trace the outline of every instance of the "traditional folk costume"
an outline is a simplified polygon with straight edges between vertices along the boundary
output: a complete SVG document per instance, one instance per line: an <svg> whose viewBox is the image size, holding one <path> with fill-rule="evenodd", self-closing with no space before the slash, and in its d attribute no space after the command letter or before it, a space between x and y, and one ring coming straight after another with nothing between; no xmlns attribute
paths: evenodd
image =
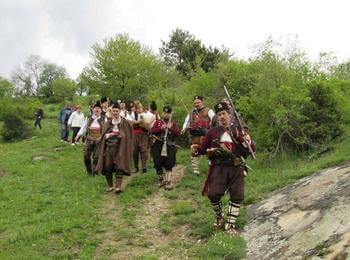
<svg viewBox="0 0 350 260"><path fill-rule="evenodd" d="M99 145L102 132L102 128L106 118L102 118L101 115L95 115L93 114L87 118L84 124L81 128L77 135L78 137L86 135L86 139L84 145L84 161L86 169L88 174L96 175L95 167L97 163L97 155L96 153ZM94 110L97 107L101 109L101 105L98 101L93 107Z"/></svg>
<svg viewBox="0 0 350 260"><path fill-rule="evenodd" d="M159 119L154 122L151 132L154 136L155 141L152 147L152 153L154 164L155 169L159 179L158 187L164 187L168 190L172 189L171 178L172 173L172 169L176 162L176 152L175 141L176 137L180 135L180 130L175 121L173 120L170 121L172 127L167 130L167 128L162 129L162 126L169 124L169 117L160 119ZM171 114L172 110L170 106L165 106L163 110L164 113ZM166 143L166 147L164 147L164 140ZM163 167L166 170L164 175ZM164 149L166 149L166 154L164 154Z"/></svg>
<svg viewBox="0 0 350 260"><path fill-rule="evenodd" d="M190 137L190 145L195 144L200 144L210 127L211 121L215 114L214 111L206 107L203 107L199 109L193 109L193 111L187 116L183 125L182 130L189 129ZM193 173L196 175L199 175L199 157L191 155L191 161L193 169ZM199 96L194 96L194 100L198 99L203 101L203 97Z"/></svg>
<svg viewBox="0 0 350 260"><path fill-rule="evenodd" d="M136 112L132 112L131 117L134 123L133 126L134 143L133 158L135 170L134 171L136 174L139 170L139 157L141 157L141 162L142 172L145 173L147 172L148 146L149 148L149 136L148 131L144 123L146 121L142 120L147 117L146 113L142 112L138 112L134 111ZM138 105L142 107L141 103L136 103L135 106L139 106Z"/></svg>
<svg viewBox="0 0 350 260"><path fill-rule="evenodd" d="M133 130L132 123L119 115L119 119L111 118L105 123L103 127L100 145L98 151L98 162L96 167L96 171L101 171L106 177L108 186L107 191L114 191L117 193L121 192L121 188L123 175L130 175L131 170L130 167L133 150L133 136L132 132ZM113 173L116 174L115 190L113 187ZM119 104L117 103L112 106L112 109L119 108Z"/></svg>
<svg viewBox="0 0 350 260"><path fill-rule="evenodd" d="M206 194L211 202L213 208L216 215L215 227L220 228L224 226L224 221L221 200L221 198L225 193L227 189L230 197L227 220L225 228L230 234L236 234L235 225L236 220L239 215L240 206L244 198L244 173L246 169L244 162L244 160L249 154L249 150L243 144L243 136L240 135L240 131L231 122L229 127L220 126L210 129L208 133L198 147L196 153L199 155L207 153L211 164L205 185L203 190L203 194ZM225 110L229 113L229 109L226 103L219 103L215 108L216 113ZM255 151L255 146L253 148Z"/></svg>

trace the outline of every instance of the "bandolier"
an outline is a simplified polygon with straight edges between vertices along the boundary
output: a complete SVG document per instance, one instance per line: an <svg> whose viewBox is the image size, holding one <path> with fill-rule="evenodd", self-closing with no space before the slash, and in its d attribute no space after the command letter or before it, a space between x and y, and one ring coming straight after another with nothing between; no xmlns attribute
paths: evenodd
<svg viewBox="0 0 350 260"><path fill-rule="evenodd" d="M239 215L240 205L244 198L244 175L246 168L244 162L249 154L249 149L242 144L245 139L251 142L248 134L241 136L239 129L231 123L229 112L229 108L226 103L219 103L214 107L220 121L220 115L225 123L225 124L212 128L204 138L200 145L195 144L191 147L193 153L199 155L207 153L210 161L210 167L206 181L204 186L203 193L207 195L213 207L216 217L215 227L220 228L224 227L224 220L221 199L227 190L230 197L227 220L225 228L229 234L237 234L235 227L236 220Z"/></svg>
<svg viewBox="0 0 350 260"><path fill-rule="evenodd" d="M180 130L178 126L175 121L171 119L172 112L172 108L169 106L165 106L163 109L163 118L156 120L152 127L151 132L154 136L155 141L152 147L152 155L156 172L158 176L159 180L158 186L163 187L168 190L172 189L171 177L172 173L172 169L176 162L176 150L175 141L176 137L180 134ZM164 174L163 168L166 170Z"/></svg>
<svg viewBox="0 0 350 260"><path fill-rule="evenodd" d="M203 97L196 95L194 98L195 109L190 113L186 119L184 124L183 129L189 129L190 139L190 145L196 144L200 144L204 137L207 133L210 128L211 120L215 113L210 109L202 105ZM197 156L191 156L191 161L193 169L193 173L196 175L200 175L199 166L199 160Z"/></svg>

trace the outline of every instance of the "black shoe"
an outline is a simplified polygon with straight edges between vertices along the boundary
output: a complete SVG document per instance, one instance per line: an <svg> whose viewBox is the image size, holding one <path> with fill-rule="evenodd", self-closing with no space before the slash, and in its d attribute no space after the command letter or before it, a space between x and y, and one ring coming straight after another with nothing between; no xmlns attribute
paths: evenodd
<svg viewBox="0 0 350 260"><path fill-rule="evenodd" d="M145 167L142 171L142 173L146 173L147 171L147 169Z"/></svg>

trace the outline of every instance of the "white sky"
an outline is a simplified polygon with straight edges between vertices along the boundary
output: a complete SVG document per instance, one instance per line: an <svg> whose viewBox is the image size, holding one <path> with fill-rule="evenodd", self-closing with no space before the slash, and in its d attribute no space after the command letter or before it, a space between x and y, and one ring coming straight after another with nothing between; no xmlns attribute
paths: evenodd
<svg viewBox="0 0 350 260"><path fill-rule="evenodd" d="M299 45L309 54L310 58L315 59L320 51L332 52L341 60L350 59L349 11L350 2L345 0L247 0L243 1L227 0L122 0L0 0L0 76L10 78L12 71L30 55L38 55L50 61L66 67L71 77L75 78L89 61L89 52L93 44L118 33L127 33L134 39L152 48L157 53L163 39L167 41L172 31L177 27L187 30L193 34L205 44L219 47L224 46L229 48L239 57L249 57L253 46L263 42L270 36L284 43L298 35Z"/></svg>

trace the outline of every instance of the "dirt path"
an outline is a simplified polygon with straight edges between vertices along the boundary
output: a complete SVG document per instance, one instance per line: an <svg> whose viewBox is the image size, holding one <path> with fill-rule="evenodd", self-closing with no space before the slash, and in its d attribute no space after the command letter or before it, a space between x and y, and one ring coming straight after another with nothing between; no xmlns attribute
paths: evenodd
<svg viewBox="0 0 350 260"><path fill-rule="evenodd" d="M112 197L106 195L106 207L103 215L112 221L113 227L101 235L103 241L97 250L95 256L97 258L109 251L107 259L131 259L146 255L149 256L156 256L160 259L168 259L169 252L164 250L172 244L175 240L179 243L194 243L191 239L187 232L188 228L184 226L169 233L165 234L160 230L159 225L161 217L168 212L171 200L165 197L167 191L161 189L154 193L143 202L143 206L137 210L137 214L133 226L125 226L121 217L121 210L116 204L116 200ZM172 180L176 190L176 185L183 177L185 170L185 166L179 165L173 169ZM177 259L185 259L186 252L185 248L175 254ZM122 228L130 233L120 235L116 230Z"/></svg>
<svg viewBox="0 0 350 260"><path fill-rule="evenodd" d="M247 259L350 259L350 163L337 167L327 169L308 177L302 179L275 192L268 198L257 204L248 207L249 220L243 235L247 243Z"/></svg>

